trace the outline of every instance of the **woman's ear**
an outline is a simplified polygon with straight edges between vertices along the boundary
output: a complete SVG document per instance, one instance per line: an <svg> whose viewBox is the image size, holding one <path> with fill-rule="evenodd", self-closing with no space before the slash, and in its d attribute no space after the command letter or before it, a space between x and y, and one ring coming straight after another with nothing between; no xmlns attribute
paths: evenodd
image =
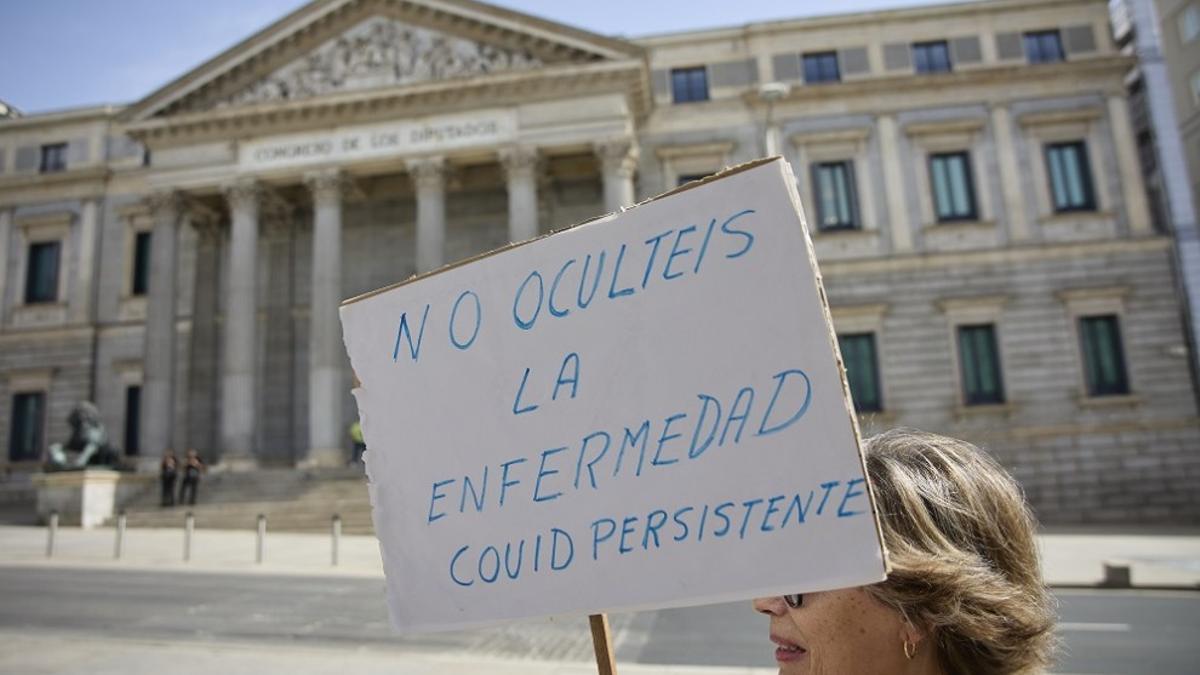
<svg viewBox="0 0 1200 675"><path fill-rule="evenodd" d="M933 644L931 637L932 631L912 621L906 617L901 621L900 638L905 657L910 660L914 659L917 655L930 649L929 645Z"/></svg>

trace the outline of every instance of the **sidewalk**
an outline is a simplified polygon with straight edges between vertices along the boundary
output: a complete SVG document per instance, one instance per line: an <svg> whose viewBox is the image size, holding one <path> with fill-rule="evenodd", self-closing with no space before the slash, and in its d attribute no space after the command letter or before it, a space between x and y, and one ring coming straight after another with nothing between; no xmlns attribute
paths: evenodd
<svg viewBox="0 0 1200 675"><path fill-rule="evenodd" d="M43 527L0 526L0 567L7 565L176 570L215 572L381 577L383 573L375 537L343 535L339 541L338 564L333 566L331 538L329 534L266 533L262 564L256 563L256 535L254 531L196 530L192 538L190 562L183 562L184 538L182 529L131 529L126 532L121 560L114 559L115 533L113 529L84 530L64 527L59 529L53 558L46 558L47 529ZM1132 586L1151 588L1176 587L1200 590L1200 531L1187 531L1156 534L1105 534L1094 531L1063 532L1055 531L1040 535L1045 578L1053 586L1095 586L1103 581L1105 563L1129 566Z"/></svg>
<svg viewBox="0 0 1200 675"><path fill-rule="evenodd" d="M216 672L226 675L260 675L273 672L303 673L307 675L342 675L348 672L364 675L454 675L462 673L487 673L491 675L596 675L596 663L485 658L439 653L420 653L388 649L357 649L350 651L338 648L290 645L285 648L241 643L191 643L176 641L134 640L33 635L0 630L0 639L7 647L0 655L0 672L117 675L168 673L175 675L206 675ZM620 675L773 675L778 669L655 665L620 663Z"/></svg>

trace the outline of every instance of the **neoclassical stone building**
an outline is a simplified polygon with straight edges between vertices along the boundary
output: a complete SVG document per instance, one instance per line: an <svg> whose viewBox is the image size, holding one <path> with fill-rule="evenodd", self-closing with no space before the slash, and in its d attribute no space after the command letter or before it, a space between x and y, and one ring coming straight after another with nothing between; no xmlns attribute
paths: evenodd
<svg viewBox="0 0 1200 675"><path fill-rule="evenodd" d="M96 400L114 441L143 467L153 467L164 447L191 447L228 466L338 464L349 454L346 428L355 412L335 308L342 299L481 252L611 211L727 166L772 153L784 154L796 171L856 399L867 431L908 424L984 442L1020 479L1043 519L1052 522L1195 522L1200 520L1200 429L1169 239L1150 216L1123 83L1134 63L1112 45L1105 2L1085 0L1001 0L776 22L626 40L606 37L468 0L315 0L133 105L0 119L0 438L9 470L32 469L49 441L65 436L67 412L78 399Z"/></svg>

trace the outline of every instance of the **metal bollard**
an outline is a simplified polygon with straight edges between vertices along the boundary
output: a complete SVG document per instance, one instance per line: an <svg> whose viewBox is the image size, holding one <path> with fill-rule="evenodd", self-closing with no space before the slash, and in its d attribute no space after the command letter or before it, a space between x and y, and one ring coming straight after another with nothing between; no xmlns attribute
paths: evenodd
<svg viewBox="0 0 1200 675"><path fill-rule="evenodd" d="M185 514L184 533L183 562L189 562L191 553L191 544L194 528L194 514L190 511Z"/></svg>
<svg viewBox="0 0 1200 675"><path fill-rule="evenodd" d="M122 509L118 514L116 526L114 550L114 559L118 560L121 559L123 551L123 541L126 529L126 512Z"/></svg>
<svg viewBox="0 0 1200 675"><path fill-rule="evenodd" d="M266 526L267 520L265 514L259 514L257 518L256 564L262 564L264 551L264 543L266 532Z"/></svg>
<svg viewBox="0 0 1200 675"><path fill-rule="evenodd" d="M55 542L59 521L59 514L57 510L52 510L49 517L46 552L46 557L50 558L54 555Z"/></svg>
<svg viewBox="0 0 1200 675"><path fill-rule="evenodd" d="M335 513L332 517L331 522L331 562L332 566L337 566L338 564L340 538L342 530L342 520L339 514Z"/></svg>
<svg viewBox="0 0 1200 675"><path fill-rule="evenodd" d="M1105 588L1132 588L1131 566L1128 561L1120 560L1108 560L1103 562L1103 578L1099 586Z"/></svg>

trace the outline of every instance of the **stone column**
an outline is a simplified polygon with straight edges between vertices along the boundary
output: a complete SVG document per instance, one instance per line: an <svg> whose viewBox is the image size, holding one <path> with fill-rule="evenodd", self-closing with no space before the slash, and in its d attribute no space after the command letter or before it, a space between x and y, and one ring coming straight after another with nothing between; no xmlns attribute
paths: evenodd
<svg viewBox="0 0 1200 675"><path fill-rule="evenodd" d="M913 250L913 236L905 198L904 170L900 157L897 125L894 117L890 115L882 115L877 119L880 147L883 163L883 169L893 250L899 252L909 252Z"/></svg>
<svg viewBox="0 0 1200 675"><path fill-rule="evenodd" d="M200 217L190 211L187 219L196 232L197 244L195 267L187 385L187 446L198 449L206 462L217 462L216 451L220 449L219 416L217 412L219 403L220 374L217 370L220 332L217 322L221 268L220 262L222 242L225 238L225 225L215 212L209 212Z"/></svg>
<svg viewBox="0 0 1200 675"><path fill-rule="evenodd" d="M12 228L14 208L7 206L0 206L0 327L6 322L10 294L16 292L12 289L17 285L8 279L9 270L7 265Z"/></svg>
<svg viewBox="0 0 1200 675"><path fill-rule="evenodd" d="M509 216L508 230L510 242L521 242L535 237L539 234L537 189L536 181L537 177L538 154L536 149L527 147L514 147L501 151L500 158L506 172Z"/></svg>
<svg viewBox="0 0 1200 675"><path fill-rule="evenodd" d="M342 297L341 270L342 203L346 182L345 175L338 169L306 175L306 182L312 194L313 210L310 323L309 335L308 412L309 448L305 464L323 466L340 466L345 462L342 402L345 394L343 381L344 351L337 308Z"/></svg>
<svg viewBox="0 0 1200 675"><path fill-rule="evenodd" d="M616 212L635 203L635 194L633 180L639 149L628 139L620 139L595 144L594 149L601 163L605 204L605 209L609 212Z"/></svg>
<svg viewBox="0 0 1200 675"><path fill-rule="evenodd" d="M95 263L99 232L99 206L97 198L87 198L82 201L80 219L80 246L77 259L76 284L76 294L71 304L71 317L73 322L92 324L95 293Z"/></svg>
<svg viewBox="0 0 1200 675"><path fill-rule="evenodd" d="M246 180L227 186L225 190L231 214L229 277L223 324L223 359L221 413L221 444L220 461L234 469L251 468L256 464L255 453L257 411L255 385L255 356L257 344L257 268L261 187L256 181Z"/></svg>
<svg viewBox="0 0 1200 675"><path fill-rule="evenodd" d="M144 339L144 361L140 439L141 451L139 462L143 470L154 470L163 452L171 446L175 425L176 319L176 301L179 228L184 206L182 197L177 191L157 193L150 198L153 221L149 283ZM181 455L182 449L177 449L176 455Z"/></svg>
<svg viewBox="0 0 1200 675"><path fill-rule="evenodd" d="M418 274L436 269L444 264L445 220L444 159L438 155L409 161L407 165L414 184L417 200L416 264Z"/></svg>
<svg viewBox="0 0 1200 675"><path fill-rule="evenodd" d="M991 109L991 118L993 134L999 167L1003 196L1008 223L1008 232L1011 240L1016 242L1028 240L1031 234L1029 224L1026 215L1025 202L1022 197L1020 172L1017 159L1010 112L1006 106L997 105Z"/></svg>
<svg viewBox="0 0 1200 675"><path fill-rule="evenodd" d="M1151 220L1139 158L1135 143L1135 134L1129 119L1128 101L1124 95L1115 95L1108 98L1108 112L1111 132L1114 142L1130 233L1135 236L1148 235L1151 231Z"/></svg>

